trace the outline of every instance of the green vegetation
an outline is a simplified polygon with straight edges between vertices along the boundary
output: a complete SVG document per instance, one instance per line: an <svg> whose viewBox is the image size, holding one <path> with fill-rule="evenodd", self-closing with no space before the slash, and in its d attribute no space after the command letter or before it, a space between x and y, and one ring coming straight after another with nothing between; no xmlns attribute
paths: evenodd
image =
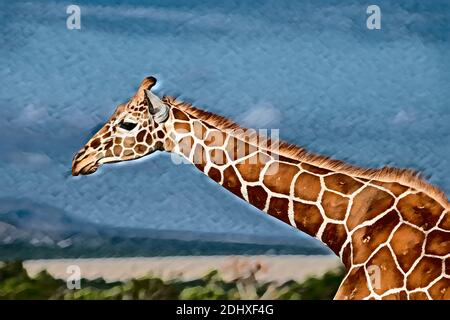
<svg viewBox="0 0 450 320"><path fill-rule="evenodd" d="M81 279L81 290L68 290L65 280L55 279L44 270L33 278L30 278L20 261L4 263L0 268L0 299L297 299L332 299L343 277L343 269L331 271L319 278L310 278L302 283L290 281L280 285L272 283L259 283L255 280L255 276L259 270L255 270L246 277L227 282L222 279L217 271L213 271L199 279L188 281L175 280L165 281L158 278L150 277L135 279L125 282L116 282L108 283L101 279L91 280Z"/></svg>

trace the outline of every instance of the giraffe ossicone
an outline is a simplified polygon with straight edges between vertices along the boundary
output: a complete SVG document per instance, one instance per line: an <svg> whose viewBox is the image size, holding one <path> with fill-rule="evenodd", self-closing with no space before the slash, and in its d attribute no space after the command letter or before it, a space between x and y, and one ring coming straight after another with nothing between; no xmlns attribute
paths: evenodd
<svg viewBox="0 0 450 320"><path fill-rule="evenodd" d="M145 96L148 100L149 111L153 118L156 123L162 123L166 121L169 115L169 107L165 104L154 94L149 90L145 90Z"/></svg>
<svg viewBox="0 0 450 320"><path fill-rule="evenodd" d="M157 151L166 151L180 156L203 172L216 182L240 198L259 209L320 240L342 259L347 271L335 299L450 299L450 204L444 193L420 178L413 171L386 167L381 169L365 169L310 153L300 147L264 137L242 127L223 117L199 109L170 97L160 98L150 91L157 81L153 76L143 80L136 93L127 103L119 105L104 127L99 130L73 158L72 175L87 175L93 173L102 164L136 159Z"/></svg>

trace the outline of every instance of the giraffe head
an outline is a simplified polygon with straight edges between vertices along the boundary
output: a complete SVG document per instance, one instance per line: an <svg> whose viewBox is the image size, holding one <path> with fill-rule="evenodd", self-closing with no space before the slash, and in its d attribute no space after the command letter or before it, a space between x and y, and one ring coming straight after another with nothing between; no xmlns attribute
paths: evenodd
<svg viewBox="0 0 450 320"><path fill-rule="evenodd" d="M168 119L169 113L169 107L165 104L155 95L150 90L155 84L157 80L153 77L147 77L141 83L138 90L128 103L119 105L113 114L103 127L97 132L73 158L72 167L72 174L75 176L80 174L85 175L95 172L101 164L137 159L163 148L163 144L165 132L162 124Z"/></svg>

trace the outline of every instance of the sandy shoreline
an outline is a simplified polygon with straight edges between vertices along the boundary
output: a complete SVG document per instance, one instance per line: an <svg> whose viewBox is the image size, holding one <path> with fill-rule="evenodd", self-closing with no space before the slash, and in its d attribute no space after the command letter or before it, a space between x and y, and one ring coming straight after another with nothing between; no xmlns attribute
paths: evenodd
<svg viewBox="0 0 450 320"><path fill-rule="evenodd" d="M68 278L67 268L72 265L76 265L80 267L82 277L90 279L101 277L108 281L126 280L132 278L139 278L150 274L166 280L177 278L185 280L191 280L201 277L212 270L219 270L225 280L248 275L250 270L255 269L259 264L260 270L255 277L260 281L272 281L280 283L290 280L302 281L307 277L313 275L319 276L329 270L333 270L341 265L339 259L333 255L311 256L301 256L287 255L285 256L192 256L170 257L130 258L72 259L34 260L24 261L24 267L32 277L42 270L46 270L54 277L64 279Z"/></svg>

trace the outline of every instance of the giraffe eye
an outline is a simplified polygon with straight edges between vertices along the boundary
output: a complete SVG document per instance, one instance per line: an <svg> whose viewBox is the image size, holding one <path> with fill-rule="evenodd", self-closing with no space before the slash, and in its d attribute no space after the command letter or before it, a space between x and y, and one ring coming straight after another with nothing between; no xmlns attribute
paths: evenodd
<svg viewBox="0 0 450 320"><path fill-rule="evenodd" d="M122 121L119 123L119 127L128 131L130 131L134 129L137 125L137 123Z"/></svg>

